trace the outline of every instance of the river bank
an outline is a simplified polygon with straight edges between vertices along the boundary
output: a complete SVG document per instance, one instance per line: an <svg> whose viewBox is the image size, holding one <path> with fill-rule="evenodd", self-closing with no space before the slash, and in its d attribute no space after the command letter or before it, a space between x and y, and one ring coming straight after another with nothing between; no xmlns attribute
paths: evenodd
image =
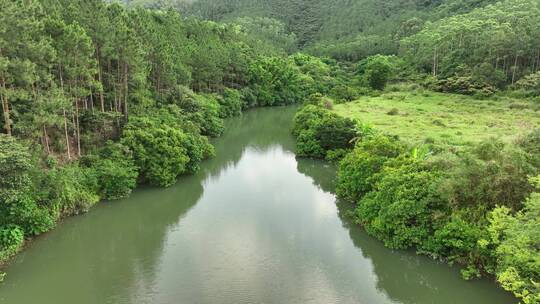
<svg viewBox="0 0 540 304"><path fill-rule="evenodd" d="M177 184L168 189L138 188L129 199L99 204L85 216L69 218L57 229L35 240L30 248L18 255L8 269L9 279L0 286L0 302L18 304L39 301L43 303L169 303L181 301L188 303L251 303L256 302L279 303L434 303L512 303L512 297L488 280L466 282L459 277L459 270L410 252L388 250L378 241L368 236L347 217L350 207L346 204L336 204L334 189L335 168L323 162L298 159L294 156L295 142L289 131L295 107L255 109L228 121L224 136L213 141L217 157L204 162L196 175L181 177Z"/></svg>

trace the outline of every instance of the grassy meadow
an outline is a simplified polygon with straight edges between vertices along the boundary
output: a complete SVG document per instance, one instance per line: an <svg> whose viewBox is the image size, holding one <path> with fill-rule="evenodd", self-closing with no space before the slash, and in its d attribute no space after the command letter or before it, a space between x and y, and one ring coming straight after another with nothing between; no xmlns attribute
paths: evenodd
<svg viewBox="0 0 540 304"><path fill-rule="evenodd" d="M499 138L505 141L509 141L536 128L540 125L540 104L522 99L517 99L506 97L495 97L484 100L479 100L469 96L422 91L395 91L391 89L377 97L366 96L351 102L334 105L333 111L344 117L352 118L386 133L399 136L400 138L413 144L432 143L455 146L461 146L491 138Z"/></svg>

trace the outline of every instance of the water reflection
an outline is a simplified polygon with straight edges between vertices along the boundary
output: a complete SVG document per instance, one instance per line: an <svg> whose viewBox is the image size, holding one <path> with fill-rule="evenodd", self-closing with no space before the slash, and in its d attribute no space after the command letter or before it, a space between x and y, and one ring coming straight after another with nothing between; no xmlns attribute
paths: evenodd
<svg viewBox="0 0 540 304"><path fill-rule="evenodd" d="M294 155L294 142L289 132L294 108L252 110L240 118L229 121L226 136L214 141L218 156L205 163L197 175L182 178L176 186L168 189L139 189L130 199L101 205L85 216L68 220L58 229L36 241L9 269L9 280L0 287L0 302L12 304L33 303L89 303L348 303L380 304L389 303L509 303L509 297L487 281L468 283L461 280L457 272L442 265L407 252L393 252L367 236L345 216L350 206L336 203L333 193L335 168L320 162L296 159Z"/></svg>
<svg viewBox="0 0 540 304"><path fill-rule="evenodd" d="M350 214L354 210L354 205L344 202L337 202L337 211L344 228L348 231L350 238L357 249L361 252L363 257L371 261L376 278L376 288L397 303L411 304L416 303L518 303L512 296L496 287L495 283L487 279L467 282L462 279L458 267L451 267L444 263L435 261L410 251L393 251L383 246L383 244L367 235L353 220ZM313 161L299 159L298 164L298 171L313 179L313 184L327 192L334 192L335 186L335 167Z"/></svg>

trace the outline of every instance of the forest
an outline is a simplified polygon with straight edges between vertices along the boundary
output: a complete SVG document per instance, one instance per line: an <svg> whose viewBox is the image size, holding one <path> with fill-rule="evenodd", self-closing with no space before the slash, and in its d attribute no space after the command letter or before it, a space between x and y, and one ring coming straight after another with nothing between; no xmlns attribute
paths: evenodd
<svg viewBox="0 0 540 304"><path fill-rule="evenodd" d="M491 277L525 304L540 303L540 2L533 0L330 0L272 0L136 0L114 1L90 0L0 0L0 99L2 103L0 142L0 263L7 263L32 239L53 229L66 217L87 212L100 201L127 198L139 184L170 188L181 176L197 173L201 163L215 154L211 140L224 134L224 120L256 107L299 105L292 132L297 142L296 156L326 160L337 165L337 197L356 206L350 216L370 234L392 249L415 249L418 253L461 266L464 279Z"/></svg>

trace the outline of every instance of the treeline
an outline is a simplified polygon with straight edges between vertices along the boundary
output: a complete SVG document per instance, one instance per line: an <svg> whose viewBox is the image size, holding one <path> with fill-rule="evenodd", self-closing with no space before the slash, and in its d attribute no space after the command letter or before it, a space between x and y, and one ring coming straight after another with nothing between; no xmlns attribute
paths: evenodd
<svg viewBox="0 0 540 304"><path fill-rule="evenodd" d="M325 97L318 97L299 110L295 118L293 134L297 137L297 151L300 156L323 158L339 162L337 185L337 195L342 200L355 203L354 219L371 235L383 241L387 247L395 249L415 249L420 253L449 262L463 265L462 275L468 280L486 274L494 275L503 288L512 292L526 304L540 303L540 253L538 228L540 224L540 183L540 130L536 130L512 143L505 143L494 139L457 150L445 149L435 146L411 146L395 137L383 134L372 128L339 116L327 109L333 105Z"/></svg>
<svg viewBox="0 0 540 304"><path fill-rule="evenodd" d="M350 76L338 63L300 54L288 57L286 53L295 37L284 29L282 24L263 18L245 18L236 23L224 24L181 17L176 10L151 10L95 0L0 0L0 98L2 105L0 144L0 261L5 261L19 250L25 240L52 229L62 217L84 212L101 199L118 199L128 196L137 185L142 183L165 187L174 184L178 176L196 172L201 161L213 155L214 150L207 138L221 135L224 129L223 118L234 116L251 107L285 105L301 101L312 93L339 94L334 87L347 91Z"/></svg>
<svg viewBox="0 0 540 304"><path fill-rule="evenodd" d="M432 75L433 88L442 91L472 94L479 91L487 94L512 86L516 88L527 87L528 83L518 81L529 75L540 78L536 73L540 68L540 38L536 27L539 22L540 10L538 1L530 0L457 0L435 1L412 0L406 1L375 1L371 0L353 1L344 0L322 1L314 0L276 1L254 1L234 0L226 1L200 0L180 8L188 14L198 16L204 19L233 21L240 17L269 17L282 21L287 31L294 33L296 46L311 54L354 63L377 54L399 56L422 73L417 77L422 77L424 72ZM157 2L146 1L147 5Z"/></svg>
<svg viewBox="0 0 540 304"><path fill-rule="evenodd" d="M342 59L346 57L360 59L359 54L353 54L371 47L362 45L370 40L382 45L376 47L395 54L398 46L397 42L405 33L400 28L402 24L407 24L409 20L416 18L422 23L426 21L434 21L446 17L469 12L474 9L498 2L495 0L438 0L434 1L424 0L396 0L386 1L364 0L359 1L341 0L322 1L318 0L275 0L271 1L255 0L200 0L196 1L174 0L138 0L128 2L133 5L176 7L186 13L205 19L220 21L232 20L239 17L271 17L285 23L289 30L297 35L299 47L309 46L312 50L328 55L332 54L338 56ZM368 56L374 54L372 49Z"/></svg>
<svg viewBox="0 0 540 304"><path fill-rule="evenodd" d="M484 87L485 90L501 88L508 84L514 85L525 76L537 73L540 69L540 32L537 27L540 22L540 2L532 0L507 0L475 10L470 13L447 18L434 23L427 23L420 32L403 40L401 46L405 57L411 62L415 62L419 69L430 73L435 77L445 80L444 86L450 89L461 86L465 83ZM518 87L526 85L517 83Z"/></svg>

